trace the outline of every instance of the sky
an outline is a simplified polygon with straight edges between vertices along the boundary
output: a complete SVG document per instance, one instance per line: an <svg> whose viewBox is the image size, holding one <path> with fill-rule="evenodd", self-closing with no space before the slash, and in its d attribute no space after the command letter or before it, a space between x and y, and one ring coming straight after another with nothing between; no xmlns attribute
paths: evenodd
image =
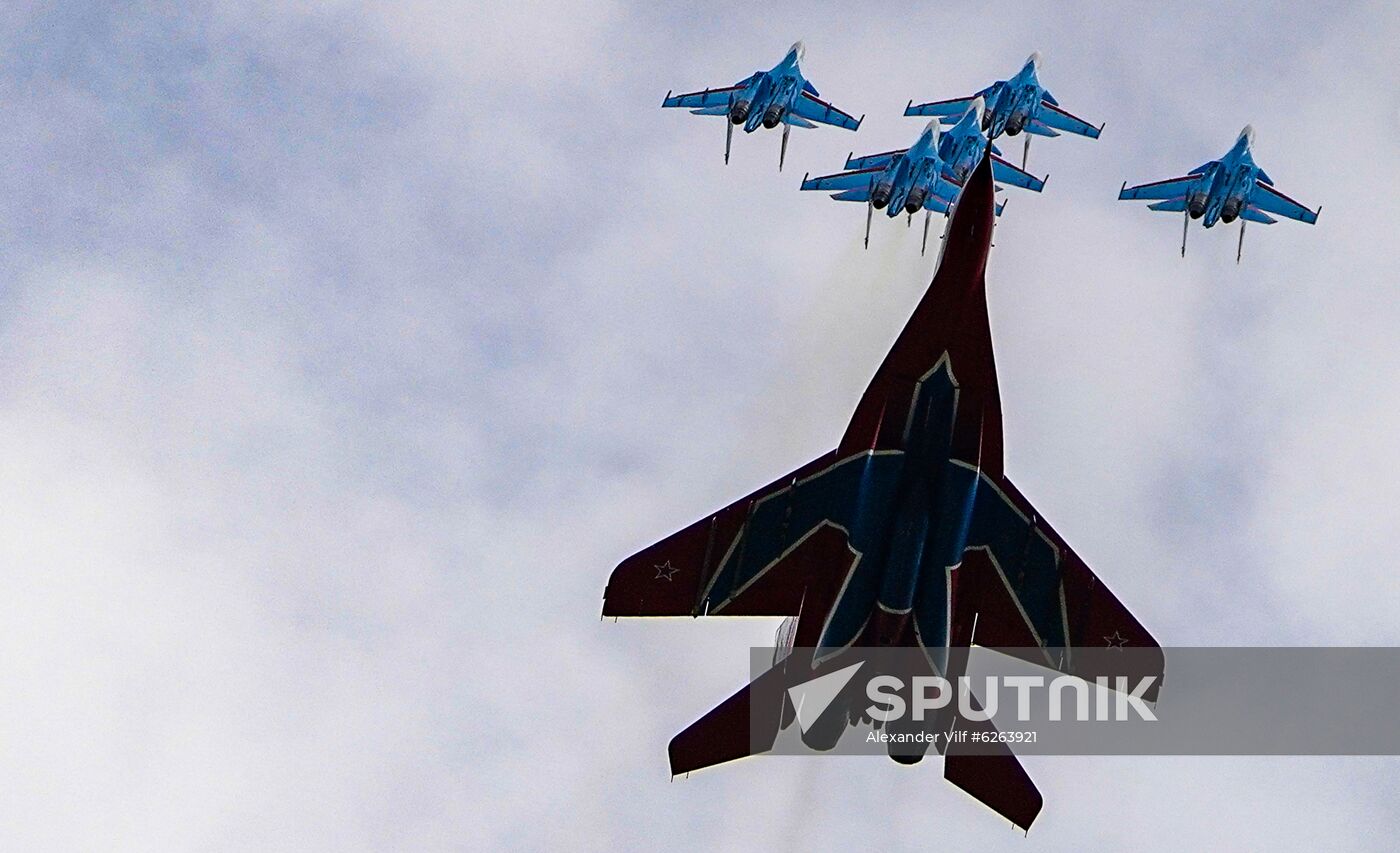
<svg viewBox="0 0 1400 853"><path fill-rule="evenodd" d="M370 850L724 848L1178 849L1184 847L1388 849L1400 816L1400 763L1386 758L1026 758L1047 804L1027 838L939 777L938 768L859 758L757 758L669 781L666 741L745 682L749 647L771 643L776 619L599 621L603 585L621 558L834 447L861 391L933 275L915 229L880 220L865 252L860 207L796 192L801 173L837 171L845 155L907 146L924 122L900 116L905 102L967 95L1043 53L1042 78L1069 111L1107 125L1101 139L1037 140L1029 166L1052 176L1042 196L1013 191L987 271L1011 478L1164 645L1399 645L1400 459L1400 303L1398 14L1391 3L1045 4L736 4L678 8L636 3L196 3L10 3L0 13L0 662L0 845L10 849ZM1251 229L1237 267L1234 228L1194 229L1182 260L1177 219L1114 201L1119 184L1168 177L1224 153L1246 122L1256 127L1255 155L1285 192L1323 211L1316 228L1290 222ZM795 131L781 174L776 133L739 135L726 168L720 121L657 109L666 91L726 85L774 63L801 37L807 73L826 98L866 120L859 131Z"/></svg>

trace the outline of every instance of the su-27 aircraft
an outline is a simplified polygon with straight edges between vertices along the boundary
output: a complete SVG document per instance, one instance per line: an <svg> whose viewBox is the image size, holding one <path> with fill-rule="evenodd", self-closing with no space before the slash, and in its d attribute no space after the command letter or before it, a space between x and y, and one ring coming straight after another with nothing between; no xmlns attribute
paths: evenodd
<svg viewBox="0 0 1400 853"><path fill-rule="evenodd" d="M1024 170L1027 161L1031 135L1054 137L1066 132L1097 139L1100 135L1103 125L1096 127L1064 110L1054 96L1040 84L1038 74L1042 55L1034 51L1016 75L1007 80L998 81L971 96L915 105L910 102L905 109L905 116L939 116L944 123L951 123L964 114L971 101L978 96L985 98L987 108L983 120L983 128L993 140L1004 134L1015 136L1023 131L1027 133L1021 166Z"/></svg>
<svg viewBox="0 0 1400 853"><path fill-rule="evenodd" d="M779 170L783 165L791 126L813 128L820 123L856 131L864 117L857 119L820 98L818 91L803 75L800 64L805 54L804 44L800 41L792 46L782 61L768 71L759 71L731 86L677 95L667 94L662 104L663 108L689 108L695 115L726 116L725 163L729 161L734 126L743 125L745 133L751 133L761 126L768 129L783 125Z"/></svg>
<svg viewBox="0 0 1400 853"><path fill-rule="evenodd" d="M785 616L774 666L675 737L669 745L670 771L680 774L772 750L779 732L797 718L787 689L841 669L877 646L909 647L927 673L960 685L970 645L1034 654L1038 663L1092 681L1130 658L1141 662L1132 674L1158 676L1144 699L1156 702L1162 666L1161 648L1022 494L1003 470L1002 416L989 327L984 275L994 223L992 160L984 156L955 204L937 275L863 394L837 447L623 561L612 573L604 595L603 616ZM958 697L936 713L898 723L912 736L889 740L889 756L906 765L919 762L932 744L944 757L944 777L1026 830L1041 810L1042 797L1008 747L994 744L995 754L976 754L931 733L968 729L995 735L991 722L969 720ZM853 697L830 704L812 727L799 726L802 740L815 749L830 749L860 712ZM1079 653L1079 649L1131 646L1142 650L1134 655Z"/></svg>
<svg viewBox="0 0 1400 853"><path fill-rule="evenodd" d="M887 215L894 219L902 210L912 219L913 213L923 208L925 216L921 254L925 252L932 212L948 214L964 183L987 148L988 140L981 130L984 102L979 96L971 103L963 117L948 131L940 133L938 120L930 121L912 147L859 157L849 156L844 172L814 178L804 177L801 190L836 191L832 198L841 201L865 202L867 206L865 245L868 249L873 210L887 209ZM1046 182L1014 166L992 153L992 169L995 180L1040 193ZM996 206L996 216L1001 214L1004 203Z"/></svg>
<svg viewBox="0 0 1400 853"><path fill-rule="evenodd" d="M1208 161L1184 176L1140 185L1128 188L1125 181L1118 196L1119 200L1161 200L1148 206L1153 211L1184 212L1181 253L1185 255L1187 233L1191 219L1200 219L1205 228L1211 228L1218 222L1231 223L1237 218L1241 221L1236 263L1241 259L1245 227L1251 221L1262 224L1275 224L1274 214L1314 225L1322 207L1313 211L1275 189L1269 175L1254 162L1252 154L1253 128L1247 125L1241 132L1234 145L1221 159Z"/></svg>

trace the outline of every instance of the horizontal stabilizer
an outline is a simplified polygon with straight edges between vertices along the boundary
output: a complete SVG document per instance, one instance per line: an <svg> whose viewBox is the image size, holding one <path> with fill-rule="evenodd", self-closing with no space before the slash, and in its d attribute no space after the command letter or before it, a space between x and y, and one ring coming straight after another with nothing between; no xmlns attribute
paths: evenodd
<svg viewBox="0 0 1400 853"><path fill-rule="evenodd" d="M785 669L781 665L772 669L734 694L672 739L668 748L672 775L678 775L769 751L775 741L781 724L784 705Z"/></svg>
<svg viewBox="0 0 1400 853"><path fill-rule="evenodd" d="M1180 213L1186 211L1186 202L1184 197L1182 198L1172 199L1147 205L1149 209L1155 211Z"/></svg>
<svg viewBox="0 0 1400 853"><path fill-rule="evenodd" d="M836 193L832 198L839 201L869 202L870 197L870 191L868 187L864 187Z"/></svg>
<svg viewBox="0 0 1400 853"><path fill-rule="evenodd" d="M1240 214L1240 218L1245 220L1263 224L1274 224L1278 220L1253 207L1246 207Z"/></svg>
<svg viewBox="0 0 1400 853"><path fill-rule="evenodd" d="M954 784L1013 823L1026 832L1038 815L1043 805L1042 796L1013 753L1003 744L997 754L961 754L957 744L950 744L944 762L945 779ZM985 743L977 748L984 753L989 747Z"/></svg>

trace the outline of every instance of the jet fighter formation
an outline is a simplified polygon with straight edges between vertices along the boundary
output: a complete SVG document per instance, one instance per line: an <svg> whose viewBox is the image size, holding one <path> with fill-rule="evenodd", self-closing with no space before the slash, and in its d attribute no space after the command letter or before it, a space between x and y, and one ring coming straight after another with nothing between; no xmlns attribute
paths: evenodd
<svg viewBox="0 0 1400 853"><path fill-rule="evenodd" d="M873 211L925 213L924 245L932 212L948 216L943 247L932 282L857 404L838 447L627 558L613 572L604 591L603 616L782 616L773 667L673 738L668 749L673 776L772 750L780 733L801 718L789 688L843 670L870 648L905 647L919 651L928 671L960 686L971 645L1001 650L1086 680L1116 674L1125 657L1095 657L1086 649L1135 647L1159 685L1164 663L1159 644L1016 487L1004 469L1002 409L989 326L985 274L998 205L997 182L1040 193L1046 182L1022 167L1004 161L993 140L1000 136L1076 134L1097 139L1102 130L1066 112L1039 81L1040 55L1034 53L1019 73L968 97L907 106L905 115L934 116L910 147L847 159L844 172L803 179L801 187L866 205L866 245ZM1118 198L1152 200L1151 209L1182 212L1186 220L1274 222L1270 213L1314 224L1318 215L1279 192L1251 156L1252 131L1247 127L1231 151L1184 176L1121 190ZM778 65L729 87L667 97L663 105L726 118L726 163L734 126L784 128L781 170L788 128L820 122L855 130L861 122L820 99L800 70L803 51L800 41ZM1025 830L1043 807L1041 794L1005 744L973 755L937 737L889 743L889 756L902 764L918 763L932 745L944 758L944 777ZM918 734L995 728L987 719L970 719L961 700L911 724ZM800 726L803 743L828 751L862 715L848 702L823 729Z"/></svg>
<svg viewBox="0 0 1400 853"><path fill-rule="evenodd" d="M979 96L969 106L962 118L947 132L941 134L938 120L930 121L912 147L847 159L845 172L814 178L804 177L801 190L838 191L831 197L837 200L865 202L867 206L865 248L869 247L870 227L873 211L888 208L888 217L895 218L902 209L910 216L922 208L925 216L921 254L926 250L930 218L934 211L948 215L954 199L989 143L982 129L984 103ZM1036 177L1003 160L994 150L992 154L992 170L996 180L1036 192L1043 190L1045 179ZM1001 215L1004 204L997 204L996 215Z"/></svg>
<svg viewBox="0 0 1400 853"><path fill-rule="evenodd" d="M1067 111L1041 81L1042 56L1034 51L1015 75L995 82L971 95L905 106L904 116L935 117L911 147L847 160L844 171L814 178L805 174L800 189L832 192L833 199L867 204L865 245L868 249L873 211L888 208L888 217L926 211L922 252L926 251L929 220L935 211L947 215L962 185L991 139L1026 134L1019 168L1004 159L995 144L991 145L995 181L1040 193L1046 180L1026 172L1031 136L1056 137L1066 133L1098 140L1103 129ZM1270 213L1314 225L1320 209L1312 211L1273 188L1273 182L1252 159L1253 130L1247 126L1234 146L1222 159L1209 161L1187 175L1128 188L1125 181L1119 200L1152 200L1151 211L1185 212L1181 253L1184 258L1186 226L1190 219L1202 219L1205 228L1242 219L1236 263L1241 259L1245 223L1274 224ZM823 100L801 69L806 46L800 41L769 71L757 71L733 85L676 95L667 92L662 107L690 109L693 114L726 117L725 164L729 163L734 127L742 124L746 133L783 126L778 170L783 169L791 126L813 128L819 123L856 131L863 121Z"/></svg>

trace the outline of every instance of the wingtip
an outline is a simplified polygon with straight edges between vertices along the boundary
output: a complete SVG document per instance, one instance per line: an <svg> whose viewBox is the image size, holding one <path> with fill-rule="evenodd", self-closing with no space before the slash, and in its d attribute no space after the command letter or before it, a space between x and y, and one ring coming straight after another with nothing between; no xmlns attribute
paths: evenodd
<svg viewBox="0 0 1400 853"><path fill-rule="evenodd" d="M673 90L668 90L666 95L663 99L662 107L665 108L672 95Z"/></svg>

